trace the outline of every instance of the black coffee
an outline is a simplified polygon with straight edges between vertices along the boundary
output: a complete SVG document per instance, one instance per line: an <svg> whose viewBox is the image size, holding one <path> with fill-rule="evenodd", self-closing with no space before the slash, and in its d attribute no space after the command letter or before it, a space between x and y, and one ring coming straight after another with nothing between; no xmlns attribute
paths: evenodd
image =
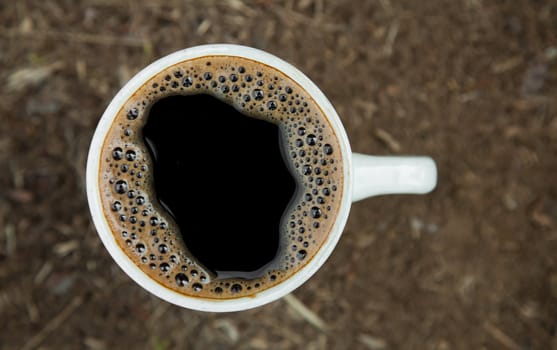
<svg viewBox="0 0 557 350"><path fill-rule="evenodd" d="M280 234L279 230L281 218L295 192L296 185L281 156L278 125L246 116L231 106L209 95L199 94L188 96L178 95L164 98L155 103L151 109L143 134L154 162L153 173L157 198L177 223L182 237L190 252L208 269L219 277L236 272L234 277L247 276L272 262L278 252ZM184 133L184 129L193 131Z"/></svg>
<svg viewBox="0 0 557 350"><path fill-rule="evenodd" d="M338 139L324 114L312 98L292 79L274 68L244 58L228 56L208 56L178 63L153 76L126 101L111 125L102 148L99 178L103 211L117 243L134 264L153 280L176 292L195 297L221 299L254 295L287 279L306 265L322 247L333 227L343 193L344 170Z"/></svg>

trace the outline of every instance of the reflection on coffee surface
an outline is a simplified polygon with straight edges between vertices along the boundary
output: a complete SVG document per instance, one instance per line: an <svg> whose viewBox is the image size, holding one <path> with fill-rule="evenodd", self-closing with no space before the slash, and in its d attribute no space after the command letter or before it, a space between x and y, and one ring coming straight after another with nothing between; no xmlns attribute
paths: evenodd
<svg viewBox="0 0 557 350"><path fill-rule="evenodd" d="M128 99L114 120L103 144L99 178L104 213L117 243L130 259L150 278L176 292L196 297L224 299L253 295L286 280L309 262L322 246L333 226L343 192L343 164L338 140L325 116L315 102L295 81L276 69L245 58L226 56L208 56L178 63L153 76Z"/></svg>

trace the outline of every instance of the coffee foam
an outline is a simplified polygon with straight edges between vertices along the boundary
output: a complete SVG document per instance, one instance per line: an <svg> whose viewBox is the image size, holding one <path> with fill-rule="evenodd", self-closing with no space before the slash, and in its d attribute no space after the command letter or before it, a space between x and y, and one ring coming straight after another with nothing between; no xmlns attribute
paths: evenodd
<svg viewBox="0 0 557 350"><path fill-rule="evenodd" d="M102 148L99 178L103 209L116 241L129 258L148 276L167 288L186 295L218 299L226 299L252 295L269 288L288 278L311 260L328 237L341 202L343 178L343 167L338 140L329 122L315 102L295 81L276 69L248 59L228 56L208 56L175 64L151 78L128 99L113 121ZM161 98L173 95L190 95L203 93L213 96L233 106L245 115L277 124L280 130L287 166L297 181L297 192L283 216L280 229L281 238L279 251L274 261L263 268L252 278L217 277L201 265L188 250L183 241L178 226L156 199L152 174L152 160L142 137L142 130L148 118L150 107ZM184 130L185 136L189 133L196 130Z"/></svg>

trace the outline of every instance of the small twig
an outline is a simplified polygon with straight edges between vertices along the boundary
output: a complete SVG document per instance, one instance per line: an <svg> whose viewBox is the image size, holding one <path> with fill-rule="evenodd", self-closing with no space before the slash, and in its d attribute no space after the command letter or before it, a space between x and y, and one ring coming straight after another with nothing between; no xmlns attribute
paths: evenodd
<svg viewBox="0 0 557 350"><path fill-rule="evenodd" d="M315 6L314 17L322 17L324 12L324 5L323 0L316 0L315 2Z"/></svg>
<svg viewBox="0 0 557 350"><path fill-rule="evenodd" d="M42 283L51 272L53 268L53 266L52 262L48 261L44 263L35 276L33 282L36 286Z"/></svg>
<svg viewBox="0 0 557 350"><path fill-rule="evenodd" d="M506 72L511 70L517 67L524 62L521 56L516 56L514 57L508 58L502 61L499 61L492 64L490 68L493 73L498 74Z"/></svg>
<svg viewBox="0 0 557 350"><path fill-rule="evenodd" d="M345 26L340 24L330 23L314 18L310 18L294 11L288 10L283 7L272 5L270 7L279 18L282 22L290 26L305 25L315 28L319 28L319 30L327 32L337 32L345 30Z"/></svg>
<svg viewBox="0 0 557 350"><path fill-rule="evenodd" d="M239 332L236 325L230 320L225 318L223 320L222 318L217 320L214 323L215 328L222 330L226 335L228 338L232 343L236 343L238 341L239 337Z"/></svg>
<svg viewBox="0 0 557 350"><path fill-rule="evenodd" d="M31 298L27 301L26 306L28 312L29 318L32 323L35 323L39 321L40 317L39 311L38 308Z"/></svg>
<svg viewBox="0 0 557 350"><path fill-rule="evenodd" d="M240 0L229 0L225 2L228 7L241 12L249 17L257 16L258 12L257 11L253 9L249 6L245 4Z"/></svg>
<svg viewBox="0 0 557 350"><path fill-rule="evenodd" d="M358 340L364 345L368 348L372 350L378 350L385 349L387 345L385 341L382 339L362 333L358 336Z"/></svg>
<svg viewBox="0 0 557 350"><path fill-rule="evenodd" d="M484 323L483 327L493 338L503 345L509 349L516 350L521 350L522 348L515 341L502 331L500 329L488 322L487 322L485 323Z"/></svg>
<svg viewBox="0 0 557 350"><path fill-rule="evenodd" d="M53 248L53 250L58 256L63 257L69 254L74 251L79 247L79 243L78 240L71 240L63 242L56 244Z"/></svg>
<svg viewBox="0 0 557 350"><path fill-rule="evenodd" d="M399 23L396 19L390 26L385 40L385 44L383 48L383 52L385 56L390 56L392 55L394 43L398 34L399 27Z"/></svg>
<svg viewBox="0 0 557 350"><path fill-rule="evenodd" d="M75 296L71 301L57 316L50 320L46 326L39 332L29 339L21 348L21 350L28 350L32 349L37 348L40 343L48 336L48 334L57 329L83 302L83 296Z"/></svg>
<svg viewBox="0 0 557 350"><path fill-rule="evenodd" d="M151 318L150 316L149 321L151 325L155 325L159 320L168 310L171 304L167 303L159 303L157 307L155 308L154 312L151 313Z"/></svg>
<svg viewBox="0 0 557 350"><path fill-rule="evenodd" d="M6 255L10 256L11 254L15 252L16 246L16 235L15 226L12 224L7 224L4 230L4 234L6 238Z"/></svg>
<svg viewBox="0 0 557 350"><path fill-rule="evenodd" d="M64 65L62 61L57 61L53 63L45 65L21 68L14 71L8 77L6 87L8 91L20 91L30 86L34 86L38 85L49 78L54 72L62 68Z"/></svg>
<svg viewBox="0 0 557 350"><path fill-rule="evenodd" d="M152 8L187 8L193 4L198 4L197 0L166 0L168 1L160 2L156 1L150 2L145 2L142 6L149 9ZM116 8L129 7L129 3L123 1L119 2L111 0L90 0L85 2L88 7L89 6ZM204 0L203 4L206 6L218 4L222 2L221 0Z"/></svg>
<svg viewBox="0 0 557 350"><path fill-rule="evenodd" d="M197 35L202 36L209 30L212 24L210 20L206 18L198 26L196 31Z"/></svg>
<svg viewBox="0 0 557 350"><path fill-rule="evenodd" d="M388 147L391 151L396 152L400 152L401 150L401 146L399 142L389 133L381 128L377 128L375 131L375 136Z"/></svg>
<svg viewBox="0 0 557 350"><path fill-rule="evenodd" d="M325 331L327 327L325 323L319 316L309 309L298 299L292 294L285 295L283 298L288 305L290 307L307 321L316 328L321 331Z"/></svg>
<svg viewBox="0 0 557 350"><path fill-rule="evenodd" d="M392 13L393 9L393 7L390 1L391 0L379 0L380 3L383 8L383 10L389 14Z"/></svg>
<svg viewBox="0 0 557 350"><path fill-rule="evenodd" d="M2 28L0 31L0 36L9 37L46 40L45 39L68 41L84 44L107 45L142 47L145 45L145 40L138 38L107 35L83 33L77 32L63 32L47 30L43 31L33 31L25 33L15 29L7 28Z"/></svg>

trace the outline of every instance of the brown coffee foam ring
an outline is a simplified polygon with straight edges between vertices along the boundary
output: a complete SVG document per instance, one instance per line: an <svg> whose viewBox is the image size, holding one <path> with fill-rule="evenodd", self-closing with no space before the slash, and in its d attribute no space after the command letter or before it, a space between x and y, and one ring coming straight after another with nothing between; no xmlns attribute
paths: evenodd
<svg viewBox="0 0 557 350"><path fill-rule="evenodd" d="M179 293L195 297L222 299L250 296L279 284L305 266L316 254L332 229L342 196L343 172L339 142L328 120L314 100L295 81L276 69L245 58L226 56L209 56L178 63L160 72L147 81L129 98L115 117L102 147L99 179L104 213L119 246L144 273L163 286ZM152 160L140 135L150 108L156 101L167 96L179 94L188 95L197 93L209 94L233 106L246 115L276 123L280 126L285 140L284 149L290 169L304 191L300 192L283 216L281 231L281 249L273 263L269 265L258 279L217 279L202 266L188 251L182 239L177 225L155 199L151 168ZM142 210L149 210L148 218L153 217L166 225L166 229L158 229L156 235L152 236L149 223L139 227ZM125 152L135 150L135 161L113 159L112 152L118 146ZM129 192L120 194L115 191L115 181L126 180ZM126 195L133 190L146 199L141 207ZM170 251L161 255L156 249L165 239ZM130 211L135 205L139 211L135 224L130 223ZM120 201L123 207L117 211L110 209L114 201ZM263 99L253 98L255 89L261 90ZM129 169L125 174L119 170L122 164L127 164ZM145 250L138 253L137 244L144 244ZM239 77L236 82L229 81L232 73ZM161 264L168 264L168 271L161 271ZM315 135L315 144L309 140L308 135ZM311 194L311 200L304 201L306 193ZM301 127L305 128L305 133L297 133ZM297 251L290 249L293 244L297 245ZM120 219L120 215L126 215L125 222ZM171 256L176 256L175 262L169 261ZM299 233L299 227L304 227L304 233ZM190 272L194 270L198 272L194 277ZM305 156L298 156L303 149ZM185 275L188 283L182 283ZM137 172L143 173L139 180ZM306 166L312 167L309 174ZM160 242L153 245L155 238ZM298 155L292 158L292 151ZM320 227L313 227L316 221ZM123 238L122 231L128 232ZM318 155L312 154L316 148ZM234 84L240 91L235 91ZM319 174L314 170L320 168ZM305 241L309 246L303 247Z"/></svg>

